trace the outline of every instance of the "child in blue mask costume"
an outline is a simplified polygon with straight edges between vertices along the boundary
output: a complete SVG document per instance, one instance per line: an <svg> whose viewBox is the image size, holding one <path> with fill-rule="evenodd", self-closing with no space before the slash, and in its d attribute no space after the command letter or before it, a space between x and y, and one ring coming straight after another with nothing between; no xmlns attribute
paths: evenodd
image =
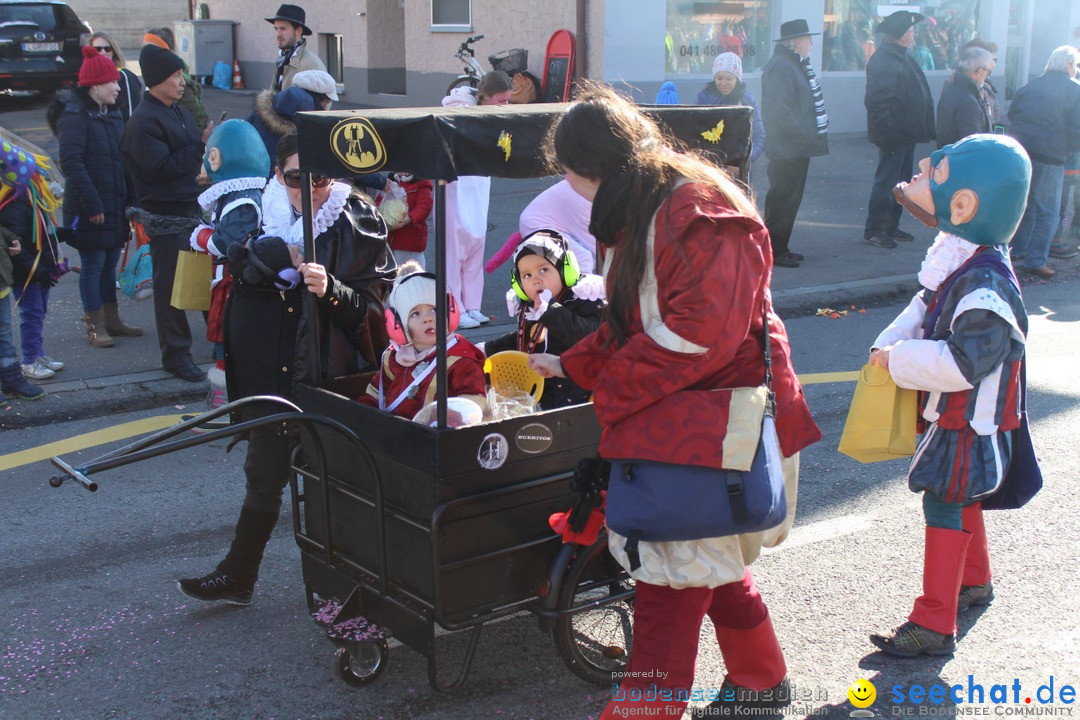
<svg viewBox="0 0 1080 720"><path fill-rule="evenodd" d="M1009 470L1028 438L1023 415L1022 371L1028 322L1019 287L1005 248L1023 216L1031 173L1030 161L1018 142L1000 135L973 135L933 153L920 163L920 174L893 190L897 200L921 222L941 230L926 255L918 275L922 290L874 342L870 361L887 369L899 387L919 390L922 437L908 472L909 489L922 493L926 528L922 595L916 599L908 621L893 630L871 635L872 644L893 656L950 655L956 648L956 614L994 599L986 533L982 515L983 504L995 508L1016 507L1026 501L1002 500L1017 495Z"/></svg>

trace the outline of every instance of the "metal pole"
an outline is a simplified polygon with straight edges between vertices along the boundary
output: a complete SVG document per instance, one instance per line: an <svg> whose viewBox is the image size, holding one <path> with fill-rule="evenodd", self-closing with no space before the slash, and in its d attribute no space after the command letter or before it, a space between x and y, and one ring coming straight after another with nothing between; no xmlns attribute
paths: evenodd
<svg viewBox="0 0 1080 720"><path fill-rule="evenodd" d="M313 386L320 386L322 381L321 342L321 328L316 295L306 291L306 285L305 290L303 294L303 310L307 319L309 354L310 362L305 370L307 383ZM301 190L302 218L304 238L304 262L317 262L314 241L311 178L310 171L301 171Z"/></svg>
<svg viewBox="0 0 1080 720"><path fill-rule="evenodd" d="M447 427L447 367L446 350L448 329L447 325L448 315L448 298L446 290L446 180L439 179L435 189L436 196L435 241L436 309L437 314L436 381L438 390L436 394L437 412L437 427L442 429Z"/></svg>

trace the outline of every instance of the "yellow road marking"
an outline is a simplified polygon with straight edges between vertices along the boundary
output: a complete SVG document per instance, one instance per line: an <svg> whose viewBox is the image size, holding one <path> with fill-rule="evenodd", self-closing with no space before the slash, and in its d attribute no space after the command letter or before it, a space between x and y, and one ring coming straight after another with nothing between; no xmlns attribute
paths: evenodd
<svg viewBox="0 0 1080 720"><path fill-rule="evenodd" d="M160 430L177 424L180 420L180 414L156 416L120 424L9 454L0 455L0 471L16 468L42 460L47 460L54 456L74 452Z"/></svg>
<svg viewBox="0 0 1080 720"><path fill-rule="evenodd" d="M0 456L0 471L12 469L55 456L78 451L156 431L177 424L181 416L177 414L155 416L140 420L128 422L17 452ZM858 377L860 371L838 371L840 372L811 373L798 376L802 385L848 382L854 382Z"/></svg>

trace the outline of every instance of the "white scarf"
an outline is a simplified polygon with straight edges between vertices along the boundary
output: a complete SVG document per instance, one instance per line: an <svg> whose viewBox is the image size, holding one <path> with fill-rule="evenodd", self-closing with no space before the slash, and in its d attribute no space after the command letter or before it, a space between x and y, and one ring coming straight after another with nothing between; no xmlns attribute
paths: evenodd
<svg viewBox="0 0 1080 720"><path fill-rule="evenodd" d="M925 287L932 291L936 291L947 278L976 252L981 246L954 235L943 231L938 233L933 243L927 252L918 275L919 282Z"/></svg>
<svg viewBox="0 0 1080 720"><path fill-rule="evenodd" d="M283 238L287 244L304 248L303 219L295 216L285 187L274 177L267 185L263 197L264 234ZM351 187L345 183L334 181L331 186L329 197L315 213L313 221L314 237L318 237L335 223L346 205L351 193Z"/></svg>

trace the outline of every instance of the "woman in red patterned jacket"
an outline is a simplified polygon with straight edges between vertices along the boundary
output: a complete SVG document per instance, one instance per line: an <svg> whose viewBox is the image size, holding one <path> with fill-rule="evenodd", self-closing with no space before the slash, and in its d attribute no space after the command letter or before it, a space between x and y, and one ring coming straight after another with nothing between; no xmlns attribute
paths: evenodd
<svg viewBox="0 0 1080 720"><path fill-rule="evenodd" d="M610 90L591 86L561 120L551 135L549 151L575 190L593 202L591 229L599 242L608 247L605 273L610 306L601 328L561 355L530 355L531 363L544 376L567 376L592 393L603 433L599 449L603 457L722 468L724 433L731 395L710 390L762 384L764 373L762 341L766 305L777 405L776 419L789 508L786 522L765 532L692 541L639 543L640 567L631 571L621 536L609 531L611 553L637 579L633 651L622 685L602 716L682 717L692 687L700 626L705 613L713 620L727 672L719 697L725 707L778 707L791 702L784 657L748 567L763 547L782 542L793 522L800 450L821 438L792 367L785 327L771 307L769 286L773 259L767 232L752 203L719 168L693 155L673 152L655 124Z"/></svg>

